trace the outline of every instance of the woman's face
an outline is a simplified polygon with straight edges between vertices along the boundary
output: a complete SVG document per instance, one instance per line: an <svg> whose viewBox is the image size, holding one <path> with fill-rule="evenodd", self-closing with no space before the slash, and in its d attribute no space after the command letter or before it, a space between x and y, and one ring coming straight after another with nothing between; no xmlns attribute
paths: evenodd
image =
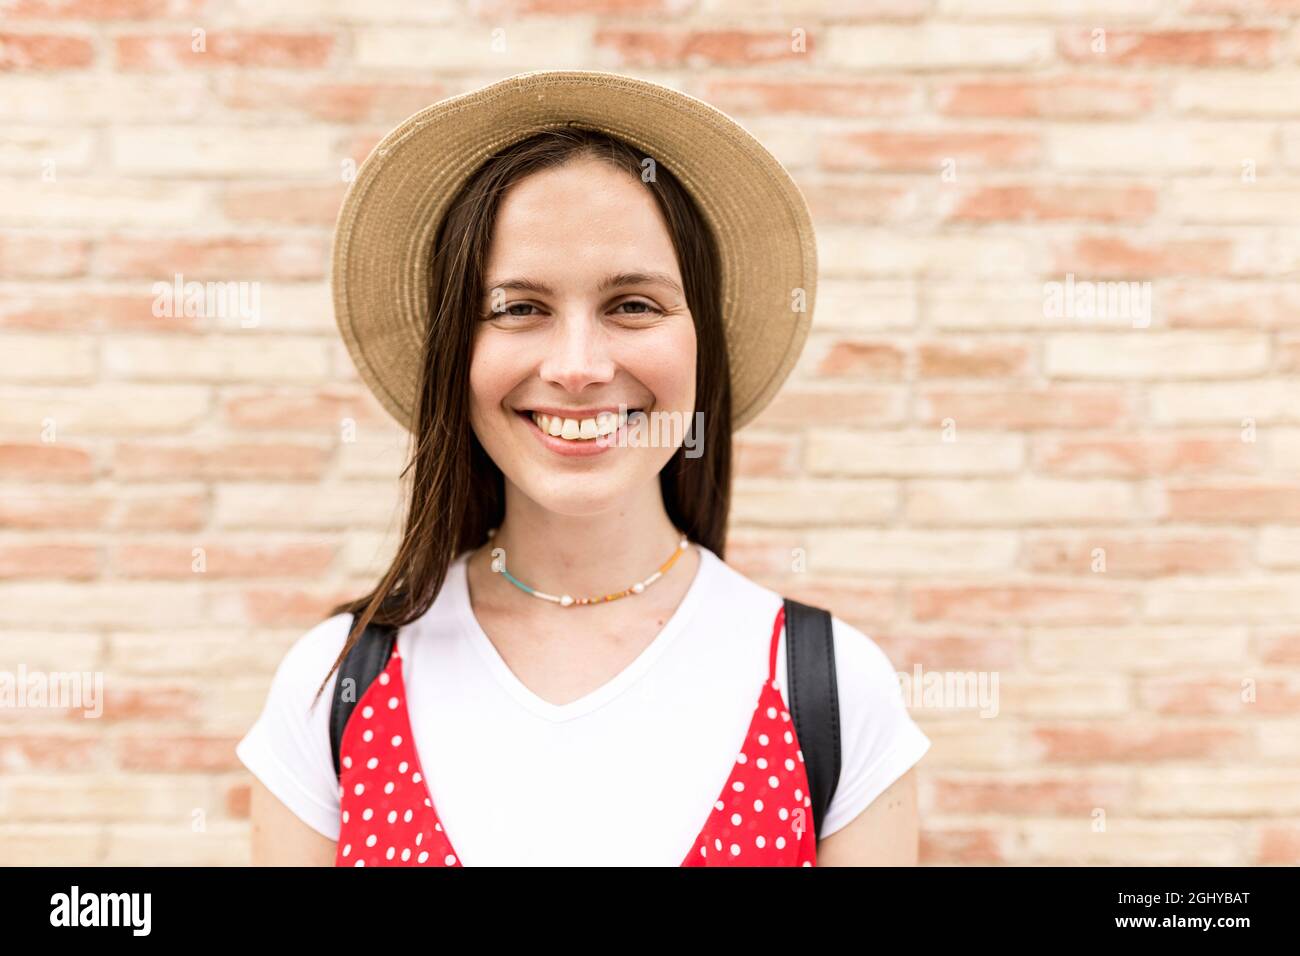
<svg viewBox="0 0 1300 956"><path fill-rule="evenodd" d="M544 509L573 517L641 505L640 494L658 492L657 475L672 456L693 416L695 396L696 334L671 240L648 183L603 161L583 157L515 182L502 199L485 268L485 297L476 329L470 372L471 420L477 438L511 484ZM652 440L581 437L617 424L619 405L653 414L651 421L679 427L643 429ZM553 413L545 433L530 413L539 410Z"/></svg>

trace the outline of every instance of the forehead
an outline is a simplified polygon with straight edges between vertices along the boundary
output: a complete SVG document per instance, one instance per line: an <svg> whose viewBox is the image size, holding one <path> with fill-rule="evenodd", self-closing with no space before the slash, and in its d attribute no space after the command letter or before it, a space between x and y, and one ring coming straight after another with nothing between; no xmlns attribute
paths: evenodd
<svg viewBox="0 0 1300 956"><path fill-rule="evenodd" d="M599 272L602 277L612 271L663 271L679 276L675 253L668 227L652 192L656 184L645 183L631 173L600 160L584 157L561 166L535 172L513 184L501 199L488 254L488 274L525 269L552 274L556 272Z"/></svg>

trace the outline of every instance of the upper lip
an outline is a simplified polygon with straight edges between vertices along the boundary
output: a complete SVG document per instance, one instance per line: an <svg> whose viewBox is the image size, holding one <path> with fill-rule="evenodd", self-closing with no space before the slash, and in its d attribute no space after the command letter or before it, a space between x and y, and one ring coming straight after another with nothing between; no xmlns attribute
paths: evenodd
<svg viewBox="0 0 1300 956"><path fill-rule="evenodd" d="M551 407L531 407L518 410L529 413L535 413L579 420L589 418L593 419L606 412L613 414L618 414L620 406L615 405L586 409L566 409ZM629 412L639 407L628 404L626 408Z"/></svg>

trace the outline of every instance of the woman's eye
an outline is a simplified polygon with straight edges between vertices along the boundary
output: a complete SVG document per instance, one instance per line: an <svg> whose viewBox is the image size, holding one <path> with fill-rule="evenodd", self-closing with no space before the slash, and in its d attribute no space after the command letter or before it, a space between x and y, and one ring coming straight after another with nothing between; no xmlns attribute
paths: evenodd
<svg viewBox="0 0 1300 956"><path fill-rule="evenodd" d="M630 300L619 304L616 308L621 309L627 307L632 307L633 311L622 313L637 315L659 314L663 311L654 306L650 303L638 300Z"/></svg>
<svg viewBox="0 0 1300 956"><path fill-rule="evenodd" d="M524 316L532 314L528 311L515 311L518 310L530 310L535 307L528 303L517 303L507 304L505 313L514 316Z"/></svg>

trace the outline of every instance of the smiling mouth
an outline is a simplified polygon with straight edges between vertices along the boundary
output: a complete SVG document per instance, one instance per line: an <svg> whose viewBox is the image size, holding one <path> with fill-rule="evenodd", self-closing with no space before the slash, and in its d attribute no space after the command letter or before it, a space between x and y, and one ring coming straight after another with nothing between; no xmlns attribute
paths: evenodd
<svg viewBox="0 0 1300 956"><path fill-rule="evenodd" d="M568 418L525 410L517 411L519 416L531 422L541 431L548 436L577 444L593 442L598 438L612 434L625 425L633 416L644 414L643 410L638 408L629 408L625 415L614 412L603 412L593 417L580 419Z"/></svg>

